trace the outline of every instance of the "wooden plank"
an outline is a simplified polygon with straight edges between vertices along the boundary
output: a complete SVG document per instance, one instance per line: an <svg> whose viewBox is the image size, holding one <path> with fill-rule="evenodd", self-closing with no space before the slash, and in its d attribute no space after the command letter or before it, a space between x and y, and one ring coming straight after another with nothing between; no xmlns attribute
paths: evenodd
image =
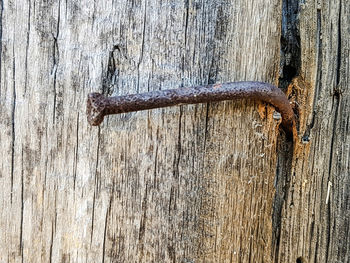
<svg viewBox="0 0 350 263"><path fill-rule="evenodd" d="M297 8L300 21L300 49L299 76L292 81L291 88L299 106L299 118L300 126L299 137L296 142L292 160L292 167L285 187L286 191L281 220L281 237L279 242L277 262L350 262L349 220L350 216L350 182L349 143L350 139L349 120L350 116L349 69L349 51L350 3L346 1L306 1Z"/></svg>
<svg viewBox="0 0 350 263"><path fill-rule="evenodd" d="M1 18L1 73L0 140L2 157L0 180L3 189L0 193L0 259L9 262L270 262L272 252L272 205L274 193L273 184L276 167L276 141L279 121L272 118L273 108L246 101L175 107L108 117L100 128L90 127L86 122L85 109L87 94L92 91L100 91L109 95L116 95L201 84L241 80L260 80L278 84L281 4L278 0L240 1L163 1L159 0L135 1L9 1L2 1Z"/></svg>

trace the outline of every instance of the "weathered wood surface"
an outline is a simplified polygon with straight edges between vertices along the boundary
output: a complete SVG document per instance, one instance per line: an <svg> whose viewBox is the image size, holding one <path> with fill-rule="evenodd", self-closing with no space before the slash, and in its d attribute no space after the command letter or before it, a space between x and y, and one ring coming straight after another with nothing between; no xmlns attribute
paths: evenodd
<svg viewBox="0 0 350 263"><path fill-rule="evenodd" d="M270 262L272 244L272 225L271 220L274 178L276 166L276 142L278 121L272 118L273 107L264 108L246 101L234 103L229 102L146 111L109 117L100 128L90 127L86 122L85 109L87 94L92 91L102 91L106 94L115 95L200 84L248 79L277 83L278 75L281 6L279 0L263 1L101 1L32 1L4 1L1 10L1 170L0 217L1 233L0 252L1 262L245 262Z"/></svg>
<svg viewBox="0 0 350 263"><path fill-rule="evenodd" d="M0 179L0 262L301 262L349 262L349 220L350 216L349 147L349 72L349 2L342 0L326 1L306 0L299 5L294 1L265 0L139 1L49 1L2 1L0 7L0 153L1 158ZM86 95L92 91L101 91L109 96L201 84L239 80L260 80L277 84L280 73L282 87L289 86L299 106L300 136L294 143L294 149L280 137L280 144L286 152L277 154L278 121L272 118L273 108L242 101L175 107L108 117L100 128L87 125L85 113ZM281 68L280 63L280 41L282 22L283 30ZM276 197L274 186L276 173Z"/></svg>
<svg viewBox="0 0 350 263"><path fill-rule="evenodd" d="M299 137L296 143L291 162L291 169L287 174L287 183L284 187L285 191L285 201L283 205L281 217L281 235L277 249L277 262L330 262L335 263L350 262L350 84L349 80L350 72L350 2L342 0L326 1L309 0L301 2L298 7L298 1L287 1L284 6L284 10L290 19L288 24L289 28L283 34L289 48L287 55L291 61L289 71L298 75L293 79L290 87L299 105Z"/></svg>

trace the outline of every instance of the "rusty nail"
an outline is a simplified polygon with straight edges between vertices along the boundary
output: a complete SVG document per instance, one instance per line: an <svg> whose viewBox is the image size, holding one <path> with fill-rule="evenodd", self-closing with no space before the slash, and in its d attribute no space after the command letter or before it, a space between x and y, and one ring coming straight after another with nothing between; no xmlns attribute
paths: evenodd
<svg viewBox="0 0 350 263"><path fill-rule="evenodd" d="M244 82L236 82L184 88L155 91L145 93L111 97L106 97L99 93L91 93L88 95L87 108L87 115L88 121L92 126L100 125L106 115L130 112L172 106L182 104L190 104L239 99L245 98L263 102L270 104L276 108L282 115L282 125L288 136L293 135L294 117L294 113L290 104L285 94L278 88L270 84L262 82L242 81Z"/></svg>

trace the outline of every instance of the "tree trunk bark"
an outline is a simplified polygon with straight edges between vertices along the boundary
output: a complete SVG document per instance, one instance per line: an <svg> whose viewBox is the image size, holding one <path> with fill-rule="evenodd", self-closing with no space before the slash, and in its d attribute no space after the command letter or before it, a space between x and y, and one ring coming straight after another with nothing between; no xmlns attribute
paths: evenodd
<svg viewBox="0 0 350 263"><path fill-rule="evenodd" d="M350 4L340 0L320 4L314 0L298 4L290 0L231 1L227 0L61 1L3 0L0 7L0 149L1 155L0 178L0 262L327 262L349 262L350 173L349 90L349 56ZM296 107L299 134L289 143L279 129L280 122L273 107L247 100L172 107L106 117L101 127L89 127L85 115L87 93L97 91L109 96L240 80L253 80L269 82L287 90Z"/></svg>

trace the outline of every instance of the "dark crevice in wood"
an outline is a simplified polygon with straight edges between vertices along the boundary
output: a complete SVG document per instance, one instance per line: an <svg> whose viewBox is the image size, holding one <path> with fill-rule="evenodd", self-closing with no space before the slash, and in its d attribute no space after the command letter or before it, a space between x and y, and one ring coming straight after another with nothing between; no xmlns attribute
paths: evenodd
<svg viewBox="0 0 350 263"><path fill-rule="evenodd" d="M296 259L296 263L307 263L306 259L303 257L299 257Z"/></svg>
<svg viewBox="0 0 350 263"><path fill-rule="evenodd" d="M187 38L188 31L188 27L189 13L189 0L185 0L185 21L184 38L184 48L185 52L187 49L188 36Z"/></svg>
<svg viewBox="0 0 350 263"><path fill-rule="evenodd" d="M310 134L313 127L314 127L315 119L316 112L314 111L313 111L310 124L308 124L302 137L302 142L304 143L308 143L310 140Z"/></svg>
<svg viewBox="0 0 350 263"><path fill-rule="evenodd" d="M218 64L217 60L219 60L220 59L215 56L213 56L212 61L211 61L209 69L208 76L207 84L215 84L217 82L218 70ZM213 52L215 55L215 46Z"/></svg>
<svg viewBox="0 0 350 263"><path fill-rule="evenodd" d="M21 262L25 261L24 260L24 256L23 254L24 252L23 231L23 227L24 209L24 180L23 157L23 150L22 148L21 155L21 161L22 165L21 174L21 208L20 227L20 244L21 258Z"/></svg>
<svg viewBox="0 0 350 263"><path fill-rule="evenodd" d="M93 204L91 220L91 230L90 243L92 243L92 239L94 234L94 229L95 211L95 204L98 193L98 181L99 183L98 176L98 170L100 151L100 143L101 139L100 126L98 129L98 134L96 154L95 173L95 179L94 184L95 184L93 196Z"/></svg>
<svg viewBox="0 0 350 263"><path fill-rule="evenodd" d="M55 123L56 109L57 99L57 95L56 86L57 80L56 75L57 75L56 71L57 73L57 68L55 68L54 71L54 80L53 87L54 91L53 94L54 92L53 96L54 94L53 103L53 123Z"/></svg>
<svg viewBox="0 0 350 263"><path fill-rule="evenodd" d="M203 152L205 152L206 148L206 143L208 138L209 130L209 125L208 127L209 119L209 103L206 104L205 122L204 141L203 148Z"/></svg>
<svg viewBox="0 0 350 263"><path fill-rule="evenodd" d="M53 92L54 96L53 101L53 123L55 123L56 114L57 98L57 70L59 62L59 52L58 39L59 35L60 19L60 15L61 3L59 0L58 9L57 21L56 32L54 36L53 34L53 55L52 53L53 59L53 64L52 68L51 73L53 76Z"/></svg>
<svg viewBox="0 0 350 263"><path fill-rule="evenodd" d="M322 30L322 24L321 15L321 11L319 10L317 10L317 46L318 50L317 59L317 76L316 81L317 81L316 85L316 89L315 94L318 93L320 93L322 85L322 69L323 59L322 55L323 51ZM315 102L314 105L316 104Z"/></svg>
<svg viewBox="0 0 350 263"><path fill-rule="evenodd" d="M52 222L51 227L51 231L50 248L50 255L49 253L50 262L49 260L50 263L53 262L53 256L54 258L53 251L54 235L57 230L57 213L58 215L57 206L57 186L54 186L55 193L54 196L54 220Z"/></svg>
<svg viewBox="0 0 350 263"><path fill-rule="evenodd" d="M341 87L338 87L340 83L340 77L341 75L340 70L342 55L342 40L341 19L342 5L342 1L340 0L339 5L340 5L339 9L338 24L338 46L337 59L336 78L336 84L337 86L336 88L337 90Z"/></svg>
<svg viewBox="0 0 350 263"><path fill-rule="evenodd" d="M145 36L147 21L147 1L145 1L144 13L143 22L142 39L140 55L138 63L138 69L139 71L139 67L143 60L145 44Z"/></svg>
<svg viewBox="0 0 350 263"><path fill-rule="evenodd" d="M287 91L287 87L291 84L292 80L300 74L301 62L301 53L299 29L299 1L293 0L282 0L282 14L281 47L280 75L279 80L279 86L283 91ZM287 196L290 192L292 172L292 166L294 146L292 141L288 141L285 137L278 137L277 154L277 162L275 184L276 191L273 203L272 225L273 229L273 254L274 262L279 262L278 254L279 256L282 217L283 206L290 205L293 204L286 204ZM296 114L298 115L297 108L295 108Z"/></svg>
<svg viewBox="0 0 350 263"><path fill-rule="evenodd" d="M14 171L15 161L14 163L15 155L15 142L16 138L15 127L15 122L16 102L16 67L14 45L13 47L13 63L12 67L13 73L12 77L13 79L13 88L12 101L11 120L11 132L12 134L11 139L12 137L11 146L11 190L10 199L12 205L13 191Z"/></svg>
<svg viewBox="0 0 350 263"><path fill-rule="evenodd" d="M75 193L76 184L77 166L78 162L78 158L79 140L79 112L77 113L76 128L76 139L74 160L73 177L73 190Z"/></svg>
<svg viewBox="0 0 350 263"><path fill-rule="evenodd" d="M92 244L92 241L94 233L94 226L95 212L96 196L96 192L94 189L93 200L92 210L91 223L91 231L90 240L90 244Z"/></svg>
<svg viewBox="0 0 350 263"><path fill-rule="evenodd" d="M32 16L31 15L31 1L29 0L28 5L28 16L27 33L26 45L25 62L25 77L24 90L24 94L26 94L27 87L28 85L28 52L29 48L30 36L31 25L30 20ZM1 58L0 56L0 60L1 62ZM1 84L1 79L0 82ZM1 73L1 69L0 71Z"/></svg>
<svg viewBox="0 0 350 263"><path fill-rule="evenodd" d="M144 56L145 40L145 36L147 20L147 1L145 1L144 8L143 26L142 33L142 40L140 54L139 59L137 65L137 93L141 92L140 91L140 66L143 60Z"/></svg>
<svg viewBox="0 0 350 263"><path fill-rule="evenodd" d="M298 15L299 13L299 1L291 0L282 0L282 21L281 44L281 53L279 86L282 90L286 90L293 78L299 75L301 64L301 50L300 46L299 23Z"/></svg>
<svg viewBox="0 0 350 263"><path fill-rule="evenodd" d="M103 237L102 254L102 261L100 262L104 263L105 262L106 244L107 234L108 222L108 218L110 214L111 208L112 210L113 194L111 194L109 202L109 204L108 208L106 212L105 219L104 233Z"/></svg>
<svg viewBox="0 0 350 263"><path fill-rule="evenodd" d="M114 87L119 74L118 69L118 62L116 58L116 52L121 52L119 45L114 45L112 49L109 53L108 61L107 70L106 74L102 81L102 89L101 93L105 95L106 96L110 96L112 95L114 91Z"/></svg>
<svg viewBox="0 0 350 263"><path fill-rule="evenodd" d="M277 157L276 171L275 184L275 195L273 203L272 225L273 231L273 249L275 263L279 262L278 256L280 243L280 236L282 217L283 206L290 204L286 204L287 196L286 194L290 192L290 187L293 155L291 154L293 151L293 142L285 140L283 137L279 137L278 140L277 150L278 148Z"/></svg>
<svg viewBox="0 0 350 263"><path fill-rule="evenodd" d="M138 236L138 241L139 245L138 248L140 256L139 257L139 262L143 262L144 250L144 245L145 247L144 241L145 243L144 239L146 230L146 223L148 219L147 217L148 199L148 185L146 182L146 187L143 199L141 206L142 214L141 216Z"/></svg>
<svg viewBox="0 0 350 263"><path fill-rule="evenodd" d="M52 221L51 228L51 237L50 244L49 257L50 261L49 262L51 263L52 262L53 254L53 242L54 232L54 228L53 224L54 224Z"/></svg>
<svg viewBox="0 0 350 263"><path fill-rule="evenodd" d="M99 191L99 184L100 184L98 168L99 166L100 153L101 139L101 130L99 126L98 131L98 139L96 153L96 157L95 174L95 179L94 183L95 185L94 192L95 190L94 194L98 195Z"/></svg>
<svg viewBox="0 0 350 263"><path fill-rule="evenodd" d="M184 107L180 106L179 110L180 114L179 112L178 132L178 135L176 149L176 154L174 159L173 170L174 168L173 174L174 178L179 178L179 172L180 160L182 152L181 138L182 120L183 112L183 108Z"/></svg>

